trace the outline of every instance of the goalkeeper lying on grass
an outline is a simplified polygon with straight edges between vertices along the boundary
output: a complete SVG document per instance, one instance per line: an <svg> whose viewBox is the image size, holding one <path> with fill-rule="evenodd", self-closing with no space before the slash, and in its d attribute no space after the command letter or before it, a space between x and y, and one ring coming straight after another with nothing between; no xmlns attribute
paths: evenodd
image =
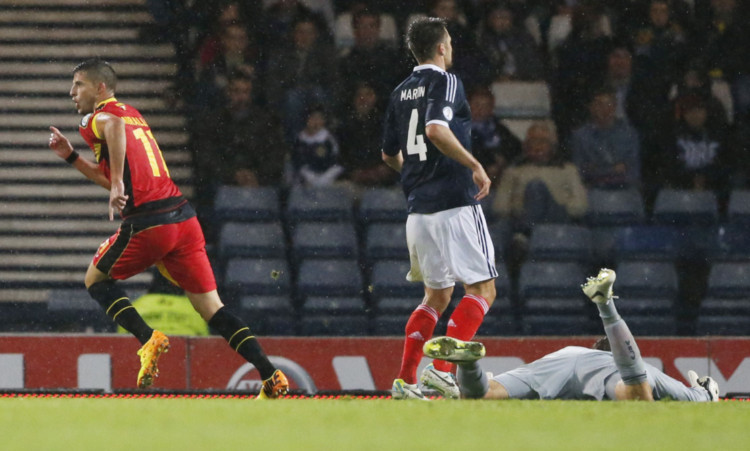
<svg viewBox="0 0 750 451"><path fill-rule="evenodd" d="M615 271L603 268L597 276L589 278L582 288L584 292L598 307L607 337L598 341L592 349L574 346L566 347L513 370L494 376L483 371L478 362L485 353L483 344L476 342L465 342L449 337L437 337L425 343L424 352L426 356L456 363L458 367L457 377L462 397L473 399L507 399L648 400L671 399L685 401L719 401L719 385L709 376L700 377L692 370L687 373L692 387L687 387L682 383L643 361L636 343L626 323L618 314L614 304L612 287L616 277Z"/></svg>

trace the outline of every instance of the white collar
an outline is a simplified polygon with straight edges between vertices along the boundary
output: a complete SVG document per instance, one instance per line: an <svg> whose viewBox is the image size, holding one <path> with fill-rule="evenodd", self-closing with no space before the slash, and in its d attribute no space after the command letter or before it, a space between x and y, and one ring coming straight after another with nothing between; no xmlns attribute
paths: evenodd
<svg viewBox="0 0 750 451"><path fill-rule="evenodd" d="M430 69L435 70L439 72L445 72L445 70L444 70L438 66L433 64L423 64L418 66L414 67L413 71L417 71L425 69Z"/></svg>

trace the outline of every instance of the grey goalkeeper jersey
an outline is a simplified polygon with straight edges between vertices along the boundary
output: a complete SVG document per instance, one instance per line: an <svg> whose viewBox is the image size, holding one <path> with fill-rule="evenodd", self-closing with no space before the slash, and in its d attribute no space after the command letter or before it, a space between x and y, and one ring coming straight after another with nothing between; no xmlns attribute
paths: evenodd
<svg viewBox="0 0 750 451"><path fill-rule="evenodd" d="M620 377L611 352L597 350L574 346L569 346L513 370L498 375L493 378L505 387L511 398L522 399L560 399L583 400L589 399L602 400L614 399L614 387ZM708 392L701 388L691 388L664 373L655 367L645 363L648 381L653 390L654 400L670 397L675 400L696 401L709 401Z"/></svg>

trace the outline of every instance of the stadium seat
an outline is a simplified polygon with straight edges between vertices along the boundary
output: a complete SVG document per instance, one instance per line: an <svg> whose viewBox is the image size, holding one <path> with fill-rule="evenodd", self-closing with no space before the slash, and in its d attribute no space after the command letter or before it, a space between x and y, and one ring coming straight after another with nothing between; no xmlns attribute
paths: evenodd
<svg viewBox="0 0 750 451"><path fill-rule="evenodd" d="M297 284L297 296L301 299L318 296L362 296L362 277L360 269L355 260L330 259L306 259L301 264Z"/></svg>
<svg viewBox="0 0 750 451"><path fill-rule="evenodd" d="M496 82L492 84L491 88L496 100L495 107L495 113L502 118L546 118L550 116L551 108L551 100L549 87L544 81L506 81L502 82Z"/></svg>
<svg viewBox="0 0 750 451"><path fill-rule="evenodd" d="M655 224L675 226L698 225L712 225L717 223L719 218L717 196L711 191L703 191L668 189L661 189L656 196L652 218Z"/></svg>
<svg viewBox="0 0 750 451"><path fill-rule="evenodd" d="M278 187L252 187L222 186L218 188L214 203L214 214L219 221L278 221L281 216Z"/></svg>
<svg viewBox="0 0 750 451"><path fill-rule="evenodd" d="M300 321L300 335L305 336L368 336L370 333L370 323L369 318L363 314L361 315L325 315L303 316Z"/></svg>
<svg viewBox="0 0 750 451"><path fill-rule="evenodd" d="M303 221L351 221L353 217L353 198L351 192L344 186L332 186L310 187L296 186L291 189L288 200L286 212L286 218L292 224Z"/></svg>
<svg viewBox="0 0 750 451"><path fill-rule="evenodd" d="M386 298L377 299L375 304L376 310L379 314L410 315L421 302L422 298L420 297L384 297Z"/></svg>
<svg viewBox="0 0 750 451"><path fill-rule="evenodd" d="M750 222L746 224L735 222L716 228L715 233L708 237L703 236L703 240L711 244L710 253L711 259L715 262L746 261L750 262L750 227Z"/></svg>
<svg viewBox="0 0 750 451"><path fill-rule="evenodd" d="M243 295L267 295L282 296L289 295L291 291L291 280L289 268L286 260L276 259L258 259L237 258L229 260L225 272L224 287L239 298Z"/></svg>
<svg viewBox="0 0 750 451"><path fill-rule="evenodd" d="M308 297L304 302L301 312L304 315L353 315L366 313L367 307L364 301L361 297L331 297Z"/></svg>
<svg viewBox="0 0 750 451"><path fill-rule="evenodd" d="M566 315L579 316L587 316L585 300L585 296L576 296L569 298L543 298L535 297L525 299L522 307L523 315L545 315L562 316Z"/></svg>
<svg viewBox="0 0 750 451"><path fill-rule="evenodd" d="M75 332L84 332L88 330L99 332L115 332L117 328L115 323L106 314L104 310L89 294L85 288L78 289L56 289L50 290L47 303L48 317L56 331ZM132 301L143 293L133 292L128 294Z"/></svg>
<svg viewBox="0 0 750 451"><path fill-rule="evenodd" d="M750 316L750 302L748 302L746 297L731 299L733 298L726 298L706 297L701 302L699 312L700 316L716 316L727 315Z"/></svg>
<svg viewBox="0 0 750 451"><path fill-rule="evenodd" d="M294 313L294 306L290 296L244 296L240 298L239 307L242 312L246 312L248 316L253 317L259 316L264 319L270 316L286 315Z"/></svg>
<svg viewBox="0 0 750 451"><path fill-rule="evenodd" d="M295 225L292 234L292 248L295 259L322 258L341 258L356 259L358 252L358 243L356 233L352 223L345 222L341 223L319 222L303 222Z"/></svg>
<svg viewBox="0 0 750 451"><path fill-rule="evenodd" d="M707 291L707 296L719 298L742 298L746 299L750 290L750 263L746 262L740 263L734 262L732 263L717 263L712 266L709 275Z"/></svg>
<svg viewBox="0 0 750 451"><path fill-rule="evenodd" d="M627 324L633 335L637 337L642 336L673 336L677 334L677 323L673 316L667 315L630 315L623 316ZM617 304L619 308L620 303Z"/></svg>
<svg viewBox="0 0 750 451"><path fill-rule="evenodd" d="M498 220L488 224L488 229L494 245L496 261L501 260L506 254L507 249L512 237L512 226L508 220Z"/></svg>
<svg viewBox="0 0 750 451"><path fill-rule="evenodd" d="M675 300L678 293L678 277L676 269L673 263L648 261L628 261L619 263L617 270L617 281L614 289L616 294L626 300L639 298L652 299L664 299Z"/></svg>
<svg viewBox="0 0 750 451"><path fill-rule="evenodd" d="M733 190L730 194L728 207L727 208L727 219L730 224L750 225L750 190Z"/></svg>
<svg viewBox="0 0 750 451"><path fill-rule="evenodd" d="M620 314L627 318L638 316L646 316L663 317L673 315L674 304L675 298L670 296L664 297L647 296L649 297L628 297L620 295L619 285L620 281L619 278L615 288L616 294L619 298L615 304Z"/></svg>
<svg viewBox="0 0 750 451"><path fill-rule="evenodd" d="M407 217L407 207L405 195L400 188L376 188L366 190L362 196L358 212L358 219L365 224L376 222L394 222L403 223Z"/></svg>
<svg viewBox="0 0 750 451"><path fill-rule="evenodd" d="M16 302L4 301L0 303L0 332L8 333L23 332L58 332L71 330L74 331L81 331L81 319L76 319L74 324L68 324L58 323L53 315L49 313L48 302L40 301L41 302L34 301Z"/></svg>
<svg viewBox="0 0 750 451"><path fill-rule="evenodd" d="M286 239L280 222L244 223L230 222L223 225L219 237L219 255L225 260L236 257L271 258L286 258Z"/></svg>
<svg viewBox="0 0 750 451"><path fill-rule="evenodd" d="M372 332L374 335L385 336L396 336L403 337L405 331L405 327L409 317L408 315L386 313L384 314L379 314L375 316L372 322Z"/></svg>
<svg viewBox="0 0 750 451"><path fill-rule="evenodd" d="M593 321L586 316L556 315L524 315L523 318L522 330L525 335L549 335L568 336L589 335L598 333L595 329Z"/></svg>
<svg viewBox="0 0 750 451"><path fill-rule="evenodd" d="M599 189L591 189L588 193L588 208L586 216L586 220L589 225L594 227L609 226L618 226L635 225L645 223L646 217L644 203L640 192L636 189L609 190Z"/></svg>
<svg viewBox="0 0 750 451"><path fill-rule="evenodd" d="M407 260L381 260L374 263L371 279L372 294L377 303L379 299L396 297L407 298L412 298L416 300L422 299L424 295L423 285L420 283L410 282L406 280L406 276L410 268L410 262ZM418 301L414 307L419 303Z"/></svg>
<svg viewBox="0 0 750 451"><path fill-rule="evenodd" d="M733 336L745 336L750 335L750 316L739 316L731 313L731 315L709 316L699 316L697 321L696 330L697 335L703 336L708 335Z"/></svg>
<svg viewBox="0 0 750 451"><path fill-rule="evenodd" d="M638 225L634 226L628 226L616 229L614 233L614 257L619 261L632 260L674 261L680 250L680 237L677 229L667 226L645 225Z"/></svg>
<svg viewBox="0 0 750 451"><path fill-rule="evenodd" d="M519 278L519 297L523 300L539 297L570 298L583 296L580 286L585 280L585 275L581 266L577 263L543 262L527 262L522 266Z"/></svg>
<svg viewBox="0 0 750 451"><path fill-rule="evenodd" d="M591 261L592 256L591 239L591 233L586 227L567 224L540 224L533 228L529 244L529 259L533 261L565 261L585 264Z"/></svg>
<svg viewBox="0 0 750 451"><path fill-rule="evenodd" d="M493 316L487 315L484 319L477 332L475 339L481 341L482 337L499 336L515 336L522 332L521 328L519 326L519 321L511 314Z"/></svg>
<svg viewBox="0 0 750 451"><path fill-rule="evenodd" d="M373 261L383 259L409 259L409 253L406 242L406 229L404 223L377 223L368 225L366 232L366 254L368 261Z"/></svg>

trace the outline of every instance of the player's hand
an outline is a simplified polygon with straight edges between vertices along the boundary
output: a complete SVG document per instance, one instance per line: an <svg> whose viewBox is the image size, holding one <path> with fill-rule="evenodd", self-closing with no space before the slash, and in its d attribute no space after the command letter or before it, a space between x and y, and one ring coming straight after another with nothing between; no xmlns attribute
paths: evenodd
<svg viewBox="0 0 750 451"><path fill-rule="evenodd" d="M55 154L61 158L64 159L68 158L73 151L73 147L69 140L56 128L51 125L49 128L51 132L49 140L49 148L54 151Z"/></svg>
<svg viewBox="0 0 750 451"><path fill-rule="evenodd" d="M475 200L480 200L486 197L489 193L491 185L491 181L484 169L480 166L479 168L473 171L473 180L479 189L479 191L474 197Z"/></svg>
<svg viewBox="0 0 750 451"><path fill-rule="evenodd" d="M125 206L129 196L125 194L125 189L123 181L119 181L117 182L112 182L110 190L109 213L109 219L111 222L114 218L114 212L120 213Z"/></svg>

